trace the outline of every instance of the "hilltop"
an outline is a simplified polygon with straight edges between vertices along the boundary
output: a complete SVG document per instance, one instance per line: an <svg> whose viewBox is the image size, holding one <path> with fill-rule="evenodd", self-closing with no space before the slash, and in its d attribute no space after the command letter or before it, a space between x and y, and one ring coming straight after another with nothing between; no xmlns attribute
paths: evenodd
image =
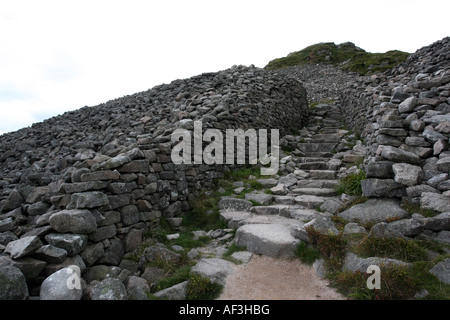
<svg viewBox="0 0 450 320"><path fill-rule="evenodd" d="M352 42L348 42L337 45L331 41L326 43L320 43L309 46L299 51L293 52L284 57L275 59L269 62L265 69L272 70L280 69L291 66L324 63L330 64L338 66L343 70L352 72L356 72L362 75L386 71L403 62L408 58L409 54L398 50L392 50L385 53L370 53L358 47Z"/></svg>

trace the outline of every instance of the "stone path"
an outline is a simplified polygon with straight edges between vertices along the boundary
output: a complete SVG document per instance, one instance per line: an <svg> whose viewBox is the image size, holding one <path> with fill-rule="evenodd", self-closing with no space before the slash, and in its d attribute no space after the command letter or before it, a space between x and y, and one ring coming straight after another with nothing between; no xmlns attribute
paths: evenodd
<svg viewBox="0 0 450 320"><path fill-rule="evenodd" d="M314 269L303 264L298 260L292 260L297 245L308 236L304 227L309 225L326 232L338 233L330 218L343 204L335 189L341 172L346 171L347 162L353 162L359 155L354 152L352 148L343 146L342 141L349 132L343 129L338 107L334 105L320 105L315 108L309 126L301 131L298 136L289 136L285 138L289 147L294 150L291 155L282 159L284 175L276 179L258 179L272 191L271 195L261 192L246 194L245 199L238 199L231 197L223 197L219 203L221 217L227 221L228 227L236 229L235 244L255 254L248 264L236 268L234 273L228 277L221 299L342 299L342 297L327 286L325 281L319 278ZM253 200L266 205L256 206L248 200ZM294 268L295 272L287 272Z"/></svg>

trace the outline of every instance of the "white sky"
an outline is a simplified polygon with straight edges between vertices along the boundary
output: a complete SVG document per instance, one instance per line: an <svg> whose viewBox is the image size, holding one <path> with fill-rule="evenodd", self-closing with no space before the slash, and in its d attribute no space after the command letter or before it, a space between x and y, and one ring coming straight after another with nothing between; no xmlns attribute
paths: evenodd
<svg viewBox="0 0 450 320"><path fill-rule="evenodd" d="M270 1L260 0L228 0L224 1L178 0L141 1L137 0L88 0L66 1L58 0L0 0L0 133L17 130L56 115L88 105L92 106L126 95L146 90L160 84L206 72L215 72L239 64L263 67L271 60L320 42L340 43L350 41L369 52L383 52L394 49L412 52L450 35L448 16L450 0L415 1L411 0L368 1L332 0L297 1L283 0Z"/></svg>

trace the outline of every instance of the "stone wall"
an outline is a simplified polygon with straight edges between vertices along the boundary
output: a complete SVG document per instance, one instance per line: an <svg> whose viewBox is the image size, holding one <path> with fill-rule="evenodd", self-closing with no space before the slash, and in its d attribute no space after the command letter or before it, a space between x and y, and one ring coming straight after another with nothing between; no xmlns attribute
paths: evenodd
<svg viewBox="0 0 450 320"><path fill-rule="evenodd" d="M171 159L172 144L171 135L176 128L192 129L193 121L202 121L204 131L208 128L224 129L280 129L280 135L302 128L308 117L306 93L300 82L254 67L235 66L230 69L215 73L209 73L159 86L147 91L108 102L99 106L82 108L0 137L0 266L11 265L21 269L31 288L37 287L46 276L68 265L78 265L82 271L97 264L118 266L125 253L133 250L141 243L143 233L159 226L160 218L164 217L174 224L180 223L179 214L190 209L189 203L200 190L206 190L230 168L223 165L175 165Z"/></svg>
<svg viewBox="0 0 450 320"><path fill-rule="evenodd" d="M450 211L450 185L449 174L450 153L448 149L450 126L450 37L418 50L408 58L406 62L388 72L368 77L358 77L341 94L341 109L346 119L347 126L360 133L367 148L365 167L368 179L363 182L363 192L368 197L398 197L427 209L440 212Z"/></svg>

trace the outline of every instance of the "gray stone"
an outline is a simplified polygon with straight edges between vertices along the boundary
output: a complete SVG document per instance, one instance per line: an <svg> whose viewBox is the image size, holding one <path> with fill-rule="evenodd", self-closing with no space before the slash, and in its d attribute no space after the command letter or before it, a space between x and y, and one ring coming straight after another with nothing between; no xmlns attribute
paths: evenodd
<svg viewBox="0 0 450 320"><path fill-rule="evenodd" d="M124 249L122 242L119 238L110 238L108 240L110 244L109 246L105 246L105 252L103 256L96 262L98 263L112 265L119 265L124 255L125 254Z"/></svg>
<svg viewBox="0 0 450 320"><path fill-rule="evenodd" d="M426 192L439 193L439 191L431 186L430 185L426 185L422 184L424 185L417 185L406 188L407 196L411 198L420 197L421 197L422 193Z"/></svg>
<svg viewBox="0 0 450 320"><path fill-rule="evenodd" d="M2 220L0 220L0 232L3 232L11 230L14 228L14 222L12 218L10 217L7 218Z"/></svg>
<svg viewBox="0 0 450 320"><path fill-rule="evenodd" d="M246 194L245 195L245 199L250 201L254 201L260 204L261 205L269 205L272 203L273 199L273 195L269 194L261 193L248 193Z"/></svg>
<svg viewBox="0 0 450 320"><path fill-rule="evenodd" d="M383 266L397 265L402 266L410 266L410 264L404 262L396 259L382 258L377 257L361 258L353 253L347 253L344 262L343 270L346 271L356 272L357 271L364 273L366 273L368 268L370 265Z"/></svg>
<svg viewBox="0 0 450 320"><path fill-rule="evenodd" d="M248 201L249 200L240 199L229 197L222 197L218 204L218 206L219 210L238 211L245 211L249 209L249 208L253 206L252 202Z"/></svg>
<svg viewBox="0 0 450 320"><path fill-rule="evenodd" d="M100 265L96 265L88 268L86 270L83 274L83 277L86 281L89 284L94 281L102 281L108 278L118 278L120 274L121 271L119 267L115 266Z"/></svg>
<svg viewBox="0 0 450 320"><path fill-rule="evenodd" d="M51 245L45 245L41 247L33 254L33 257L37 258L37 259L45 261L49 263L61 263L66 259L67 255L67 251L61 248L58 248Z"/></svg>
<svg viewBox="0 0 450 320"><path fill-rule="evenodd" d="M313 227L317 232L324 234L331 235L337 235L340 233L331 219L327 217L320 217L320 216L315 218L311 221L305 224L304 225L305 228Z"/></svg>
<svg viewBox="0 0 450 320"><path fill-rule="evenodd" d="M361 180L361 185L363 194L367 197L403 197L406 193L405 188L403 185L396 182L392 179L377 179L373 178L371 179Z"/></svg>
<svg viewBox="0 0 450 320"><path fill-rule="evenodd" d="M93 233L89 234L89 239L90 241L99 242L109 238L113 237L117 234L117 230L116 225L112 224L107 226L97 228Z"/></svg>
<svg viewBox="0 0 450 320"><path fill-rule="evenodd" d="M417 98L415 97L410 97L408 98L399 104L398 111L399 109L399 113L403 113L410 112L416 107L417 102Z"/></svg>
<svg viewBox="0 0 450 320"><path fill-rule="evenodd" d="M420 157L419 157L413 153L399 149L395 147L389 146L384 146L380 155L388 160L390 160L396 162L401 162L415 164L419 164L421 161Z"/></svg>
<svg viewBox="0 0 450 320"><path fill-rule="evenodd" d="M82 258L86 265L87 266L91 266L101 258L104 254L104 247L103 243L97 243L95 244L89 244L84 251L80 253L81 258Z"/></svg>
<svg viewBox="0 0 450 320"><path fill-rule="evenodd" d="M297 183L297 179L295 174L293 173L291 173L287 175L280 178L279 180L279 184L283 184L284 185L288 188L291 186L296 184Z"/></svg>
<svg viewBox="0 0 450 320"><path fill-rule="evenodd" d="M447 196L440 194L433 193L429 192L424 192L421 196L420 203L422 208L442 212L450 211L450 198Z"/></svg>
<svg viewBox="0 0 450 320"><path fill-rule="evenodd" d="M38 249L43 246L43 244L40 239L36 236L26 236L14 241L9 242L5 249L5 252L9 253L13 259L19 259L33 253Z"/></svg>
<svg viewBox="0 0 450 320"><path fill-rule="evenodd" d="M129 277L128 277L125 284L126 284L126 288L128 295L128 299L133 300L149 300L147 294L150 293L150 288L146 280L142 278L135 276L131 276Z"/></svg>
<svg viewBox="0 0 450 320"><path fill-rule="evenodd" d="M437 264L431 269L428 271L437 277L438 279L447 284L450 284L450 258L446 258Z"/></svg>
<svg viewBox="0 0 450 320"><path fill-rule="evenodd" d="M436 187L439 183L444 181L448 179L448 177L449 177L447 173L442 173L437 175L436 175L431 178L427 181L427 184L432 187Z"/></svg>
<svg viewBox="0 0 450 320"><path fill-rule="evenodd" d="M80 300L83 292L82 287L81 276L76 269L70 268L64 268L48 276L43 282L40 289L40 300Z"/></svg>
<svg viewBox="0 0 450 320"><path fill-rule="evenodd" d="M366 167L366 174L367 178L385 178L387 179L394 178L394 174L392 168L392 167L394 163L389 161L370 161Z"/></svg>
<svg viewBox="0 0 450 320"><path fill-rule="evenodd" d="M438 231L445 230L450 230L450 212L444 212L440 214L430 218L426 219L425 223L424 228L428 230Z"/></svg>
<svg viewBox="0 0 450 320"><path fill-rule="evenodd" d="M333 199L328 199L320 206L320 210L324 212L333 213L331 214L336 214L344 207L344 203L338 199Z"/></svg>
<svg viewBox="0 0 450 320"><path fill-rule="evenodd" d="M429 141L433 143L437 142L439 140L446 140L445 135L444 137L441 133L437 132L431 128L427 128L423 131L422 135Z"/></svg>
<svg viewBox="0 0 450 320"><path fill-rule="evenodd" d="M87 235L77 234L66 234L52 233L45 236L45 240L50 244L56 247L66 250L69 257L73 256L81 252L86 248L88 239Z"/></svg>
<svg viewBox="0 0 450 320"><path fill-rule="evenodd" d="M47 262L36 259L35 258L27 257L15 260L9 257L5 256L0 256L0 270L4 266L13 266L19 269L24 275L26 280L32 279L38 276L46 266Z"/></svg>
<svg viewBox="0 0 450 320"><path fill-rule="evenodd" d="M95 165L91 168L94 170L109 170L117 168L132 161L133 160L129 157L125 155L119 155L106 161L100 164Z"/></svg>
<svg viewBox="0 0 450 320"><path fill-rule="evenodd" d="M310 239L309 240L309 235L306 229L304 224L300 223L302 224L296 224L291 226L290 231L292 236L295 238L307 243L309 243Z"/></svg>
<svg viewBox="0 0 450 320"><path fill-rule="evenodd" d="M158 298L161 298L169 300L186 300L187 287L189 282L185 281L165 289L157 292L153 294Z"/></svg>
<svg viewBox="0 0 450 320"><path fill-rule="evenodd" d="M120 174L117 170L112 171L108 170L104 170L104 171L91 172L85 173L81 175L81 182L95 182L97 186L102 186L103 184L98 182L102 181L117 180L120 178Z"/></svg>
<svg viewBox="0 0 450 320"><path fill-rule="evenodd" d="M136 223L139 222L140 217L139 214L137 207L134 205L129 205L125 206L120 209L121 213L121 221L125 227Z"/></svg>
<svg viewBox="0 0 450 320"><path fill-rule="evenodd" d="M71 194L74 193L79 193L88 191L93 190L99 190L107 188L107 187L109 183L108 181L89 181L85 182L65 183L61 186L61 189L65 191L65 193Z"/></svg>
<svg viewBox="0 0 450 320"><path fill-rule="evenodd" d="M49 222L53 229L60 233L65 233L88 234L93 232L96 230L97 226L96 220L93 214L88 210L72 209L74 210L65 210L55 213L50 217Z"/></svg>
<svg viewBox="0 0 450 320"><path fill-rule="evenodd" d="M240 227L236 232L235 242L237 246L245 247L249 251L254 253L261 254L277 258L282 258L293 257L297 245L299 240L295 238L291 235L290 227L285 225L273 224L248 224Z"/></svg>
<svg viewBox="0 0 450 320"><path fill-rule="evenodd" d="M5 246L10 242L18 239L17 235L10 231L8 231L0 233L0 244L4 246Z"/></svg>
<svg viewBox="0 0 450 320"><path fill-rule="evenodd" d="M113 278L108 278L96 284L91 286L90 293L91 300L128 300L127 293L125 286L121 280Z"/></svg>
<svg viewBox="0 0 450 320"><path fill-rule="evenodd" d="M71 201L67 207L67 209L87 209L99 207L104 206L109 204L109 200L105 193L95 191L91 191L93 192L75 193L71 195Z"/></svg>
<svg viewBox="0 0 450 320"><path fill-rule="evenodd" d="M306 208L315 209L319 207L323 204L325 200L323 197L319 197L312 195L301 195L303 196L298 196L294 198L295 203L300 205Z"/></svg>
<svg viewBox="0 0 450 320"><path fill-rule="evenodd" d="M439 159L436 163L436 165L438 170L445 173L449 173L450 169L450 157L445 157L441 159Z"/></svg>
<svg viewBox="0 0 450 320"><path fill-rule="evenodd" d="M0 271L0 300L27 300L29 297L28 288L25 277L21 271L17 268L13 266L1 266Z"/></svg>
<svg viewBox="0 0 450 320"><path fill-rule="evenodd" d="M18 191L15 188L9 195L3 205L2 210L4 212L12 211L13 210L21 206L25 201Z"/></svg>
<svg viewBox="0 0 450 320"><path fill-rule="evenodd" d="M228 261L222 259L214 258L207 258L200 260L193 268L192 266L191 272L207 278L212 282L221 285L225 285L226 281L226 278L230 275L234 273L236 266L232 263Z"/></svg>
<svg viewBox="0 0 450 320"><path fill-rule="evenodd" d="M350 222L352 223L347 223L344 227L343 233L344 235L357 234L367 234L367 230L363 227L359 225L356 223Z"/></svg>
<svg viewBox="0 0 450 320"><path fill-rule="evenodd" d="M277 184L277 185L273 187L270 189L273 195L286 195L288 192L288 188L283 184Z"/></svg>
<svg viewBox="0 0 450 320"><path fill-rule="evenodd" d="M277 179L269 178L267 179L258 179L257 182L258 182L264 186L264 187L269 188L276 186L278 184L278 180Z"/></svg>
<svg viewBox="0 0 450 320"><path fill-rule="evenodd" d="M421 220L413 219L403 219L395 221L388 223L382 222L377 224L372 228L371 232L374 236L382 238L387 238L410 237L414 237L420 234L424 229L424 224Z"/></svg>
<svg viewBox="0 0 450 320"><path fill-rule="evenodd" d="M362 224L369 223L376 223L381 222L395 218L404 218L408 216L408 214L405 210L401 208L399 202L393 199L370 199L364 203L358 204L338 214L338 216L349 221L355 221Z"/></svg>
<svg viewBox="0 0 450 320"><path fill-rule="evenodd" d="M412 165L405 163L395 163L392 168L395 175L394 180L398 183L408 186L416 185L420 182L423 177L423 172L421 167Z"/></svg>

